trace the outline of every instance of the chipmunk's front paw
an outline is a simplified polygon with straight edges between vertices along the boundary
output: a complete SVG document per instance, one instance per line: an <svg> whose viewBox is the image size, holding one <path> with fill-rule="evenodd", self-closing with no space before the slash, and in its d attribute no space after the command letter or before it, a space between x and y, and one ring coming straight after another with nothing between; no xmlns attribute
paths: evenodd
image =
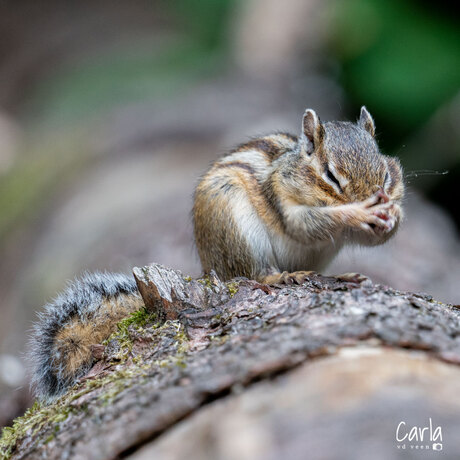
<svg viewBox="0 0 460 460"><path fill-rule="evenodd" d="M368 208L369 213L363 218L364 222L361 223L361 229L367 232L372 232L378 235L384 235L391 232L394 228L396 223L396 220L392 211L392 210L395 205L391 202L389 203L376 205L372 208Z"/></svg>
<svg viewBox="0 0 460 460"><path fill-rule="evenodd" d="M380 191L370 198L362 202L352 204L350 208L346 213L346 220L351 229L362 231L371 236L376 236L380 238L387 237L394 231L399 221L401 209L399 205L393 202L388 200L387 195Z"/></svg>

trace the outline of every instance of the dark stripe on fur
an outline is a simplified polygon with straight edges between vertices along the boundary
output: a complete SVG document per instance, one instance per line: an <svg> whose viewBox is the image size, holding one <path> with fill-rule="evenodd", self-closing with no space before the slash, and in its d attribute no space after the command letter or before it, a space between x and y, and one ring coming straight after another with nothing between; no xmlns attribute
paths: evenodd
<svg viewBox="0 0 460 460"><path fill-rule="evenodd" d="M254 139L240 146L234 151L245 151L256 150L261 152L265 154L271 160L276 158L280 153L284 153L284 149L280 152L280 148L273 141L266 139Z"/></svg>
<svg viewBox="0 0 460 460"><path fill-rule="evenodd" d="M261 190L267 204L276 215L281 226L284 232L286 231L285 227L285 223L283 217L279 201L280 199L275 193L272 184L273 179L271 175L262 185Z"/></svg>

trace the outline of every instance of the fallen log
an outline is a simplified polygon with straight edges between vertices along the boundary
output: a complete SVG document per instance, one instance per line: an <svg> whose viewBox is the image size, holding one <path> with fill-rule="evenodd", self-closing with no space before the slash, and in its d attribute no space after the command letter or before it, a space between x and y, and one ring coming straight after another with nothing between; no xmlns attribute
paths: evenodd
<svg viewBox="0 0 460 460"><path fill-rule="evenodd" d="M359 277L355 282L313 274L302 286L264 285L242 278L225 283L213 275L194 281L177 271L156 265L133 270L147 308L120 324L119 331L104 344L94 347L95 365L67 394L48 406L36 404L10 428L6 429L0 442L0 451L5 458L92 459L134 458L243 459L289 458L392 459L422 449L434 456L441 447L444 458L458 458L460 451L460 367L460 309L441 303L424 294L400 292ZM418 436L409 440L413 426Z"/></svg>

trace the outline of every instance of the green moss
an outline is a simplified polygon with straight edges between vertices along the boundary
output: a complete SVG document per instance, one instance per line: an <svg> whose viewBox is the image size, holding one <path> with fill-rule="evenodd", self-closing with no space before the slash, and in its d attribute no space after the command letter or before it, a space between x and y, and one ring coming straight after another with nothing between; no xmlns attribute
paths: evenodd
<svg viewBox="0 0 460 460"><path fill-rule="evenodd" d="M230 283L226 283L226 285L229 291L231 297L233 297L238 291L239 286L237 282L228 282Z"/></svg>
<svg viewBox="0 0 460 460"><path fill-rule="evenodd" d="M112 401L125 389L131 386L133 378L142 383L146 383L152 368L157 367L163 368L173 366L186 367L185 357L188 350L188 339L183 326L178 320L174 321L167 321L161 326L157 324L152 326L156 329L156 334L160 336L167 330L173 329L175 342L176 352L166 358L148 363L145 363L142 357L137 356L132 361L132 365L124 367L102 378L93 380L87 383L93 388L105 388L99 399L104 406ZM136 324L143 324L141 318ZM145 325L151 321L148 317ZM132 321L129 325L133 325Z"/></svg>
<svg viewBox="0 0 460 460"><path fill-rule="evenodd" d="M152 323L157 321L157 315L148 311L145 306L140 309L132 313L127 317L119 322L117 325L118 331L125 331L128 327L132 325L138 327L145 327L148 323Z"/></svg>
<svg viewBox="0 0 460 460"><path fill-rule="evenodd" d="M232 297L238 292L239 286L238 282L234 281L232 281L225 284L229 292L231 297ZM209 278L208 274L202 278L195 280L199 283L208 288L212 290L214 287L213 281Z"/></svg>
<svg viewBox="0 0 460 460"><path fill-rule="evenodd" d="M117 331L113 333L110 337L103 342L104 346L114 339L118 340L121 351L117 357L117 359L122 360L126 359L128 355L132 350L133 345L129 327L133 327L140 332L148 324L157 322L158 318L156 314L148 311L145 306L140 309L132 313L128 316L117 323Z"/></svg>
<svg viewBox="0 0 460 460"><path fill-rule="evenodd" d="M59 399L55 404L42 406L39 402L35 402L34 405L27 409L23 416L19 417L13 422L13 426L4 428L0 440L0 455L4 460L10 457L18 440L28 435L33 436L37 434L45 425L54 426L52 433L48 435L44 442L46 443L52 440L60 428L60 423L66 420L70 413L75 409Z"/></svg>
<svg viewBox="0 0 460 460"><path fill-rule="evenodd" d="M86 381L83 388L79 391L71 391L52 404L42 406L38 401L20 417L15 420L12 427L8 427L4 428L0 441L0 456L3 460L9 458L12 454L17 441L27 436L35 436L43 427L48 426L51 430L47 429L43 443L46 444L53 440L60 429L60 424L67 419L70 414L80 412L78 411L88 412L88 404L84 404L79 408L70 404L82 396L99 388L107 387L107 391L102 394L99 399L103 404L107 404L115 398L121 391L129 386L134 376L138 374L137 369L128 367L101 378Z"/></svg>
<svg viewBox="0 0 460 460"><path fill-rule="evenodd" d="M212 289L213 286L208 276L204 276L206 277L197 280L199 283L211 289Z"/></svg>
<svg viewBox="0 0 460 460"><path fill-rule="evenodd" d="M140 376L139 367L128 366L113 373L101 379L96 380L98 381L97 387L106 388L106 390L100 395L99 400L103 405L106 405L113 401L123 390L129 387L133 379Z"/></svg>

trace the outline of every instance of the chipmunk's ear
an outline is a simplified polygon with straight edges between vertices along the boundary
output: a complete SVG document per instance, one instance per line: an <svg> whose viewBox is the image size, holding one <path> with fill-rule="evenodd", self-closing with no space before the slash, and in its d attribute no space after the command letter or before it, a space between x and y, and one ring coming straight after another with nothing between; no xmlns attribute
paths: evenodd
<svg viewBox="0 0 460 460"><path fill-rule="evenodd" d="M375 125L374 121L372 117L364 105L363 107L362 105L360 113L360 117L358 121L358 125L362 128L366 130L373 138L375 135Z"/></svg>
<svg viewBox="0 0 460 460"><path fill-rule="evenodd" d="M304 114L303 118L302 129L302 136L304 145L303 147L307 154L311 155L319 145L323 137L324 130L319 118L314 110L310 109L307 109Z"/></svg>

